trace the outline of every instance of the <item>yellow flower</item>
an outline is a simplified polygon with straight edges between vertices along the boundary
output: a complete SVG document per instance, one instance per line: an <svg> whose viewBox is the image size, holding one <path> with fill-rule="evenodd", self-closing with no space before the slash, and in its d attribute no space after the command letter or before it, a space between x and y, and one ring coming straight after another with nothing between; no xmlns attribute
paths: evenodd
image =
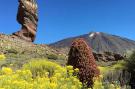
<svg viewBox="0 0 135 89"><path fill-rule="evenodd" d="M64 81L64 78L59 79L62 81Z"/></svg>
<svg viewBox="0 0 135 89"><path fill-rule="evenodd" d="M61 86L60 85L60 89L68 89L66 84L65 84Z"/></svg>
<svg viewBox="0 0 135 89"><path fill-rule="evenodd" d="M32 76L32 74L30 70L26 70L26 72L25 70L26 74Z"/></svg>
<svg viewBox="0 0 135 89"><path fill-rule="evenodd" d="M67 66L67 70L73 70L73 66Z"/></svg>
<svg viewBox="0 0 135 89"><path fill-rule="evenodd" d="M55 83L50 83L50 85L51 89L55 89L57 86L57 84Z"/></svg>
<svg viewBox="0 0 135 89"><path fill-rule="evenodd" d="M16 73L21 73L21 70L17 70Z"/></svg>
<svg viewBox="0 0 135 89"><path fill-rule="evenodd" d="M79 69L77 68L73 70L78 73L79 71Z"/></svg>
<svg viewBox="0 0 135 89"><path fill-rule="evenodd" d="M6 89L4 88L0 88L1 89Z"/></svg>
<svg viewBox="0 0 135 89"><path fill-rule="evenodd" d="M25 75L28 73L26 71L22 71L22 74Z"/></svg>
<svg viewBox="0 0 135 89"><path fill-rule="evenodd" d="M77 89L76 86L71 86L71 89Z"/></svg>
<svg viewBox="0 0 135 89"><path fill-rule="evenodd" d="M3 55L0 55L0 60L2 60L0 61L5 60L6 56L5 58L5 55L1 54Z"/></svg>
<svg viewBox="0 0 135 89"><path fill-rule="evenodd" d="M10 68L4 67L3 66L2 71L4 74L8 74L9 75L13 73L12 69Z"/></svg>
<svg viewBox="0 0 135 89"><path fill-rule="evenodd" d="M67 78L64 80L68 81L71 79Z"/></svg>
<svg viewBox="0 0 135 89"><path fill-rule="evenodd" d="M0 85L2 85L0 89L12 89L10 88L15 89L82 89L82 84L77 77L78 76L74 76L72 73L73 72L75 71L72 66L69 66L68 69L69 69L67 73L67 67L61 67L59 64L56 69L54 66L54 65L51 64L51 62L48 62L47 65L43 66L44 67L40 66L42 63L42 62L38 64L38 62L36 63L34 63L29 66L34 65L38 66L37 67L27 68L23 68L19 70L13 71L11 68L5 67L2 68L0 77ZM40 75L35 76L34 72L36 73L38 72L42 75L44 76L38 76ZM52 72L50 71L48 72L47 73L48 69L51 70L52 70L52 67L54 71ZM36 68L40 70L38 71L33 71L33 69L35 69ZM72 75L70 77L69 74L71 72ZM75 70L78 71L78 69ZM50 74L48 73L50 72L51 73ZM40 71L41 68L41 73ZM51 77L50 75L51 74ZM5 88L2 88L3 87Z"/></svg>
<svg viewBox="0 0 135 89"><path fill-rule="evenodd" d="M46 72L45 75L45 77L48 77L49 76L49 72Z"/></svg>
<svg viewBox="0 0 135 89"><path fill-rule="evenodd" d="M57 78L56 77L52 77L50 79L52 83L53 81L53 83L57 82Z"/></svg>
<svg viewBox="0 0 135 89"><path fill-rule="evenodd" d="M73 70L69 70L69 73L73 73L74 71Z"/></svg>
<svg viewBox="0 0 135 89"><path fill-rule="evenodd" d="M114 84L110 84L111 89L112 88L115 88Z"/></svg>
<svg viewBox="0 0 135 89"><path fill-rule="evenodd" d="M55 75L57 78L61 77L61 74L60 73L56 73Z"/></svg>

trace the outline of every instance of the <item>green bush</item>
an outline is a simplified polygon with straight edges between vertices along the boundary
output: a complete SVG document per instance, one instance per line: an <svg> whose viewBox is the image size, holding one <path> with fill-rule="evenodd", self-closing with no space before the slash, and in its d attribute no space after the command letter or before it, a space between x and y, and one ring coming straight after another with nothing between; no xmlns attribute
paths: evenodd
<svg viewBox="0 0 135 89"><path fill-rule="evenodd" d="M58 58L59 57L55 54L51 54L47 55L47 58L50 59L57 60Z"/></svg>
<svg viewBox="0 0 135 89"><path fill-rule="evenodd" d="M9 53L17 54L19 52L15 49L11 49L13 48L5 50Z"/></svg>
<svg viewBox="0 0 135 89"><path fill-rule="evenodd" d="M133 53L127 58L127 62L126 67L129 72L133 72L135 68L135 51L133 51Z"/></svg>
<svg viewBox="0 0 135 89"><path fill-rule="evenodd" d="M50 76L54 75L55 72L64 73L65 73L65 70L59 65L55 63L48 61L46 60L48 59L43 60L39 59L35 59L37 60L32 60L32 61L26 64L24 64L23 68L28 70L32 70L31 71L33 75L33 77L40 76L42 77L46 75L44 75L47 71L49 73L49 77Z"/></svg>

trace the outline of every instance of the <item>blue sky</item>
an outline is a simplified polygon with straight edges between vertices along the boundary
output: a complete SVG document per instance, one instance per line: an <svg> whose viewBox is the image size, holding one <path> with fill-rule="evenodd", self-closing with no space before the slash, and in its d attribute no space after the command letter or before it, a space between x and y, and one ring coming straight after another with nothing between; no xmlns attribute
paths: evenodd
<svg viewBox="0 0 135 89"><path fill-rule="evenodd" d="M36 0L38 1L39 9L39 19L37 37L35 43L50 43L66 38L88 33L92 31L104 32L117 35L124 37L131 38L129 39L135 40L135 0ZM1 33L10 34L19 30L22 27L17 23L16 18L17 11L18 5L18 0L1 0L0 7L0 31Z"/></svg>

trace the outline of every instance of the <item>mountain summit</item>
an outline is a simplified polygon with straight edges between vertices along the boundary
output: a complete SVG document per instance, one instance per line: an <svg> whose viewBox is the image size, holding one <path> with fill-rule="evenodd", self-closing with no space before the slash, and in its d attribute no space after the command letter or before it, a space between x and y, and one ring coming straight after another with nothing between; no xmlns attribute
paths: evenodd
<svg viewBox="0 0 135 89"><path fill-rule="evenodd" d="M107 52L117 53L122 54L130 50L134 50L135 48L135 41L122 37L118 36L105 33L101 32L90 32L90 33L75 37L68 38L51 44L49 45L56 48L65 49L69 49L69 47L70 47L73 40L77 38L84 38L84 39L88 44L88 45L92 47L94 52L100 53Z"/></svg>

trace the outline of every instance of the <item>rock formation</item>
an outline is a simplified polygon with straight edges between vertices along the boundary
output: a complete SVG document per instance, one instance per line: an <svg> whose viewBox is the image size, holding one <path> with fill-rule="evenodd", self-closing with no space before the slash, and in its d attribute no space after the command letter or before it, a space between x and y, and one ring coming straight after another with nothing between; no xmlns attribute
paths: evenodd
<svg viewBox="0 0 135 89"><path fill-rule="evenodd" d="M69 52L68 63L66 64L71 65L72 65L74 69L77 68L79 69L79 73L78 76L80 80L85 86L86 83L87 87L92 87L94 82L93 83L93 78L99 75L99 71L96 64L94 57L92 53L92 50L83 39L79 38L80 39L75 39L75 41L73 41L71 48Z"/></svg>
<svg viewBox="0 0 135 89"><path fill-rule="evenodd" d="M93 52L94 58L95 56L96 61L105 61L106 62L111 61L115 61L122 60L126 59L126 55L116 54L117 53L107 52L99 53Z"/></svg>
<svg viewBox="0 0 135 89"><path fill-rule="evenodd" d="M20 31L13 33L13 36L16 36L24 40L31 42L33 42L35 39L36 34L37 30L37 24L38 20L37 9L37 7L38 9L37 4L35 0L19 0L19 4L17 16L17 21L20 22L18 23L22 25L22 27Z"/></svg>

